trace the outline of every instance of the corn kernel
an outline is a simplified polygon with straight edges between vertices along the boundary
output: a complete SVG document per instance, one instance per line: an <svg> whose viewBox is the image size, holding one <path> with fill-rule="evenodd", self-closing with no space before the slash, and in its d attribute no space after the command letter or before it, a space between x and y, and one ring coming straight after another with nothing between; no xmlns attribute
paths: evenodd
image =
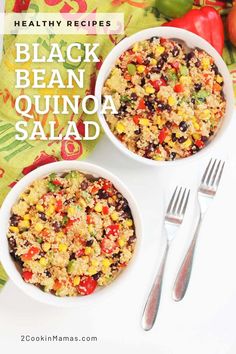
<svg viewBox="0 0 236 354"><path fill-rule="evenodd" d="M116 129L119 134L121 134L121 133L125 132L125 127L123 123L119 122L116 124Z"/></svg>
<svg viewBox="0 0 236 354"><path fill-rule="evenodd" d="M102 265L106 268L108 268L110 265L111 264L109 259L105 258L102 260Z"/></svg>
<svg viewBox="0 0 236 354"><path fill-rule="evenodd" d="M22 220L19 224L20 228L29 228L30 226L30 222L27 220Z"/></svg>
<svg viewBox="0 0 236 354"><path fill-rule="evenodd" d="M156 155L154 158L155 160L160 161L165 160L163 159L165 158L160 155Z"/></svg>
<svg viewBox="0 0 236 354"><path fill-rule="evenodd" d="M143 65L138 65L137 68L138 73L143 73L145 70L145 66Z"/></svg>
<svg viewBox="0 0 236 354"><path fill-rule="evenodd" d="M58 239L62 239L60 238L64 237L64 233L62 232L58 232L57 235Z"/></svg>
<svg viewBox="0 0 236 354"><path fill-rule="evenodd" d="M153 58L150 60L150 64L152 65L156 65L157 64L157 60Z"/></svg>
<svg viewBox="0 0 236 354"><path fill-rule="evenodd" d="M39 223L36 223L35 225L35 229L37 232L41 232L42 231L44 227L43 224Z"/></svg>
<svg viewBox="0 0 236 354"><path fill-rule="evenodd" d="M156 55L160 55L164 53L165 49L163 46L157 46L156 49Z"/></svg>
<svg viewBox="0 0 236 354"><path fill-rule="evenodd" d="M97 273L97 268L92 266L91 265L88 269L89 276L90 274L91 276Z"/></svg>
<svg viewBox="0 0 236 354"><path fill-rule="evenodd" d="M181 84L187 85L191 83L192 81L191 77L189 76L181 76L179 80Z"/></svg>
<svg viewBox="0 0 236 354"><path fill-rule="evenodd" d="M191 138L190 140L189 138L181 145L185 148L187 148L191 146L192 144Z"/></svg>
<svg viewBox="0 0 236 354"><path fill-rule="evenodd" d="M155 90L152 86L148 86L145 88L145 92L149 94L151 94L155 92Z"/></svg>
<svg viewBox="0 0 236 354"><path fill-rule="evenodd" d="M154 119L155 124L159 125L163 123L161 116L156 116Z"/></svg>
<svg viewBox="0 0 236 354"><path fill-rule="evenodd" d="M203 69L208 69L210 66L210 59L208 58L203 58L202 61L202 65Z"/></svg>
<svg viewBox="0 0 236 354"><path fill-rule="evenodd" d="M28 214L25 214L24 216L24 220L30 220L31 218L32 217Z"/></svg>
<svg viewBox="0 0 236 354"><path fill-rule="evenodd" d="M89 224L88 227L88 232L91 234L95 233L94 232L94 228L92 224Z"/></svg>
<svg viewBox="0 0 236 354"><path fill-rule="evenodd" d="M66 246L68 245L62 243L60 244L59 244L58 248L60 252L66 252L68 247Z"/></svg>
<svg viewBox="0 0 236 354"><path fill-rule="evenodd" d="M208 109L207 109L203 111L203 116L208 119L210 119L211 115L211 111Z"/></svg>
<svg viewBox="0 0 236 354"><path fill-rule="evenodd" d="M174 106L176 103L176 99L172 96L171 95L168 99L168 103L170 106Z"/></svg>
<svg viewBox="0 0 236 354"><path fill-rule="evenodd" d="M85 255L90 255L92 252L92 248L90 247L85 247Z"/></svg>
<svg viewBox="0 0 236 354"><path fill-rule="evenodd" d="M217 74L216 79L217 83L222 83L223 81L223 80L222 76L218 75Z"/></svg>
<svg viewBox="0 0 236 354"><path fill-rule="evenodd" d="M75 207L71 206L72 207L69 207L67 211L68 215L69 218L73 217L75 215L76 211Z"/></svg>
<svg viewBox="0 0 236 354"><path fill-rule="evenodd" d="M114 221L117 221L119 218L119 214L117 212L113 212L111 215L111 219Z"/></svg>
<svg viewBox="0 0 236 354"><path fill-rule="evenodd" d="M46 213L47 216L51 216L54 212L55 211L55 207L52 205L50 205L47 210Z"/></svg>
<svg viewBox="0 0 236 354"><path fill-rule="evenodd" d="M43 206L41 204L37 204L36 207L37 211L43 212L44 210Z"/></svg>
<svg viewBox="0 0 236 354"><path fill-rule="evenodd" d="M78 276L74 277L73 281L73 285L76 286L80 284L80 278L81 277Z"/></svg>
<svg viewBox="0 0 236 354"><path fill-rule="evenodd" d="M149 119L145 118L141 118L139 121L140 125L147 126L148 126L150 122Z"/></svg>
<svg viewBox="0 0 236 354"><path fill-rule="evenodd" d="M102 209L103 207L101 203L97 203L95 206L94 210L97 212L102 212Z"/></svg>
<svg viewBox="0 0 236 354"><path fill-rule="evenodd" d="M118 242L119 246L122 247L125 245L125 241L123 239L119 239Z"/></svg>
<svg viewBox="0 0 236 354"><path fill-rule="evenodd" d="M195 140L200 140L201 139L201 135L196 133L195 134L194 132L193 137Z"/></svg>
<svg viewBox="0 0 236 354"><path fill-rule="evenodd" d="M80 198L79 201L79 205L82 207L86 208L87 205L84 199L82 198Z"/></svg>
<svg viewBox="0 0 236 354"><path fill-rule="evenodd" d="M193 122L193 125L196 130L198 130L200 127L198 123L197 122Z"/></svg>
<svg viewBox="0 0 236 354"><path fill-rule="evenodd" d="M15 233L19 233L19 228L14 226L10 226L9 229L11 231Z"/></svg>
<svg viewBox="0 0 236 354"><path fill-rule="evenodd" d="M138 43L135 43L132 49L133 52L137 52L139 50L139 46Z"/></svg>
<svg viewBox="0 0 236 354"><path fill-rule="evenodd" d="M47 242L43 244L42 247L43 251L47 252L47 250L48 252L51 247L50 243Z"/></svg>
<svg viewBox="0 0 236 354"><path fill-rule="evenodd" d="M44 267L46 266L48 262L47 261L45 257L41 257L39 261L40 265Z"/></svg>
<svg viewBox="0 0 236 354"><path fill-rule="evenodd" d="M132 219L127 219L125 222L125 224L127 227L131 227L133 224L133 223Z"/></svg>

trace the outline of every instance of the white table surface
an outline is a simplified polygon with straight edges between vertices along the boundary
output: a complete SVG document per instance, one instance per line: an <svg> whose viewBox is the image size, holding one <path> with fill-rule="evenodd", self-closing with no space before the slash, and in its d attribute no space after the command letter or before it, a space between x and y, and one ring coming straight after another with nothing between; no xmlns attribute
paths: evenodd
<svg viewBox="0 0 236 354"><path fill-rule="evenodd" d="M214 157L223 157L227 162L223 179L216 197L204 221L196 251L191 282L186 296L182 302L176 304L171 298L171 289L176 273L190 241L197 215L196 202L196 190L203 171L208 161L208 157L202 160L180 168L155 168L142 166L124 156L104 137L88 160L107 168L121 178L134 194L142 211L144 228L140 252L132 272L120 286L119 291L111 291L107 299L104 293L103 301L88 307L84 305L73 309L56 308L41 304L27 297L10 280L0 294L0 353L39 353L53 351L60 353L73 350L77 353L90 354L95 352L105 354L132 353L141 354L145 353L152 354L236 354L236 282L235 278L236 258L235 206L236 202L236 152L235 145L236 125L235 116L230 127L221 144L215 148ZM155 327L149 332L144 332L140 325L141 313L159 263L164 243L162 232L162 215L172 190L177 183L191 187L192 193L185 221L171 247L165 274L161 304ZM45 335L72 336L98 336L98 342L44 343L20 342L20 334L35 336Z"/></svg>

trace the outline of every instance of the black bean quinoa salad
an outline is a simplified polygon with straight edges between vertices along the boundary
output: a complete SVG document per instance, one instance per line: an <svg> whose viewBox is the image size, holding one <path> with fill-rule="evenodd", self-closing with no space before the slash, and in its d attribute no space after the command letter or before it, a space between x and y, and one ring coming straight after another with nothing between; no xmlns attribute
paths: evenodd
<svg viewBox="0 0 236 354"><path fill-rule="evenodd" d="M20 197L12 209L8 234L10 253L14 260L25 281L35 285L46 292L61 296L89 295L98 287L104 287L114 280L117 276L127 265L132 257L136 241L135 228L130 208L127 201L118 191L110 181L103 178L98 178L75 171L63 174L52 174L45 178L35 181Z"/></svg>
<svg viewBox="0 0 236 354"><path fill-rule="evenodd" d="M224 116L226 104L223 91L223 79L212 57L204 51L197 48L190 50L181 43L173 40L162 38L154 37L150 39L135 43L133 47L123 53L117 61L103 87L103 95L112 95L118 114L106 114L106 119L112 132L129 150L143 157L154 160L173 160L190 156L196 153L206 145L216 132Z"/></svg>

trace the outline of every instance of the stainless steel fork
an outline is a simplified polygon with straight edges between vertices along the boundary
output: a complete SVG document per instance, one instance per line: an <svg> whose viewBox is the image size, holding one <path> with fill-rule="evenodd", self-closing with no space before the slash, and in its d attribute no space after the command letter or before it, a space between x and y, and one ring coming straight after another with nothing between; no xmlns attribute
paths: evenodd
<svg viewBox="0 0 236 354"><path fill-rule="evenodd" d="M174 237L179 227L182 223L186 210L189 197L190 191L188 190L176 187L168 206L165 217L164 222L165 231L166 231L167 240L165 249L160 266L147 300L144 310L142 318L142 326L145 331L150 330L154 325L160 302L162 285L162 281L165 267L167 256L170 244Z"/></svg>
<svg viewBox="0 0 236 354"><path fill-rule="evenodd" d="M202 221L207 210L209 206L217 191L221 178L224 168L225 162L211 159L202 177L201 183L198 192L198 201L200 210L199 217L194 236L185 257L178 273L174 284L172 296L175 301L180 301L184 297L189 283L192 267L194 255L195 248L199 233Z"/></svg>

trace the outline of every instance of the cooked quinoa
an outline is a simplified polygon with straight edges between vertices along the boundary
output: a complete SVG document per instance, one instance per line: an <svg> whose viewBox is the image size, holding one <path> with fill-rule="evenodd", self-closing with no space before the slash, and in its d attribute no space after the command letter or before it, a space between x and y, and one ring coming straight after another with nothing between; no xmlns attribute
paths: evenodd
<svg viewBox="0 0 236 354"><path fill-rule="evenodd" d="M27 188L13 207L8 232L8 237L10 253L14 260L25 281L35 285L44 291L60 296L90 295L97 287L104 287L114 280L117 276L128 264L133 254L136 240L135 229L131 211L127 201L108 179L98 178L76 171L62 174L52 174L42 179L35 181L31 186Z"/></svg>
<svg viewBox="0 0 236 354"><path fill-rule="evenodd" d="M105 83L103 90L103 95L112 95L118 114L106 114L106 120L112 132L129 150L145 158L156 160L173 160L190 156L204 147L213 137L220 125L225 112L226 104L223 91L223 79L212 57L204 51L197 48L190 50L182 43L164 38L153 37L150 39L135 43L132 48L126 51L120 56Z"/></svg>

